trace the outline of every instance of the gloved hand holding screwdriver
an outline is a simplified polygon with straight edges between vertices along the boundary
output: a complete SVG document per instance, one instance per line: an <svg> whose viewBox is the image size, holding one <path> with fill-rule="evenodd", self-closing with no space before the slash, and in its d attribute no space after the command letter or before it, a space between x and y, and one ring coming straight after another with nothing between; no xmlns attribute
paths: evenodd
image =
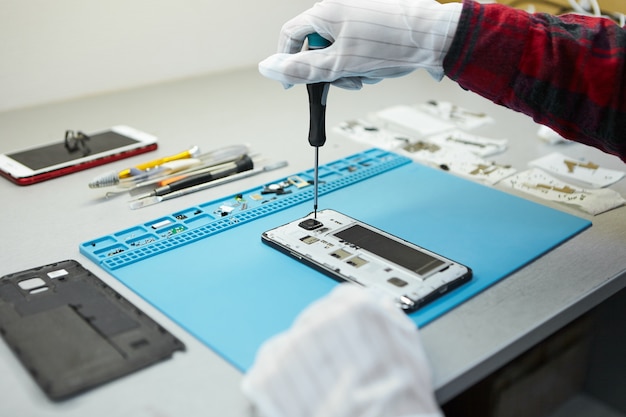
<svg viewBox="0 0 626 417"><path fill-rule="evenodd" d="M301 83L331 82L337 86L349 89L360 89L363 83L375 83L385 78L405 75L418 68L426 68L437 80L443 77L442 61L452 41L461 9L460 2L443 5L431 0L396 0L392 1L350 0L324 0L285 24L280 33L278 53L259 63L259 70L264 76L282 82L285 87ZM300 52L305 38L309 33L316 33L331 42L332 46L322 50Z"/></svg>

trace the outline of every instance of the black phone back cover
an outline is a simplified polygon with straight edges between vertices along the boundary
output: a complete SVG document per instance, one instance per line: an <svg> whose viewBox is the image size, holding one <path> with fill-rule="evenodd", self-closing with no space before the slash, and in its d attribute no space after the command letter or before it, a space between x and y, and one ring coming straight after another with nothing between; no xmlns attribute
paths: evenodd
<svg viewBox="0 0 626 417"><path fill-rule="evenodd" d="M184 344L142 312L76 261L68 260L4 276L0 280L0 333L12 350L49 398L56 401L61 400L172 356L175 351L185 349Z"/></svg>

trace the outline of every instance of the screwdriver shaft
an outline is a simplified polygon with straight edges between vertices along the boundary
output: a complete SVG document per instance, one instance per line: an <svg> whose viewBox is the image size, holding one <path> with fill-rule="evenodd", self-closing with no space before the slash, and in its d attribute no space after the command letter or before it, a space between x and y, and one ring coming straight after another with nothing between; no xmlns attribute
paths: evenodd
<svg viewBox="0 0 626 417"><path fill-rule="evenodd" d="M319 172L318 174L319 160L319 147L316 146L314 151L315 155L314 166L314 218L316 219L317 217L318 201Z"/></svg>

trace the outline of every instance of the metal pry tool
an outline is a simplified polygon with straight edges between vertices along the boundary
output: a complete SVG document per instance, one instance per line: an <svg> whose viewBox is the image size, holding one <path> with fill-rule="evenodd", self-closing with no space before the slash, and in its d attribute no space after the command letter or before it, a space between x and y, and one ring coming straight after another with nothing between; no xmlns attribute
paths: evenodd
<svg viewBox="0 0 626 417"><path fill-rule="evenodd" d="M319 148L325 144L326 139L325 124L326 102L330 83L326 82L319 82L321 83L307 84L307 88L309 99L310 121L308 141L315 149L314 172L314 218L317 217L319 181L319 175L318 171L319 163ZM322 49L329 46L332 43L315 32L307 36L309 50Z"/></svg>
<svg viewBox="0 0 626 417"><path fill-rule="evenodd" d="M137 201L149 197L156 197L161 196L190 187L227 177L242 172L252 170L254 167L253 161L248 155L244 155L241 159L225 164L217 166L215 169L196 174L192 174L179 180L173 182L156 188L149 193L138 196Z"/></svg>
<svg viewBox="0 0 626 417"><path fill-rule="evenodd" d="M189 194L215 187L259 174L272 171L281 168L285 167L288 165L287 161L282 161L259 168L245 171L211 181L175 191L159 196L154 196L146 197L129 202L129 207L134 210L155 204Z"/></svg>

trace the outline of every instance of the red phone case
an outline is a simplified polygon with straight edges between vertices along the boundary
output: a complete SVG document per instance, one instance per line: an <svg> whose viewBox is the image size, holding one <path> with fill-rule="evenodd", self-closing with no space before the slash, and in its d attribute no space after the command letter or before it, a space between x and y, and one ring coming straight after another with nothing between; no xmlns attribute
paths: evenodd
<svg viewBox="0 0 626 417"><path fill-rule="evenodd" d="M118 153L82 163L39 174L27 177L15 177L4 171L0 171L0 175L14 183L22 186L29 185L77 172L112 162L148 152L157 149L158 145L157 142L143 147Z"/></svg>

